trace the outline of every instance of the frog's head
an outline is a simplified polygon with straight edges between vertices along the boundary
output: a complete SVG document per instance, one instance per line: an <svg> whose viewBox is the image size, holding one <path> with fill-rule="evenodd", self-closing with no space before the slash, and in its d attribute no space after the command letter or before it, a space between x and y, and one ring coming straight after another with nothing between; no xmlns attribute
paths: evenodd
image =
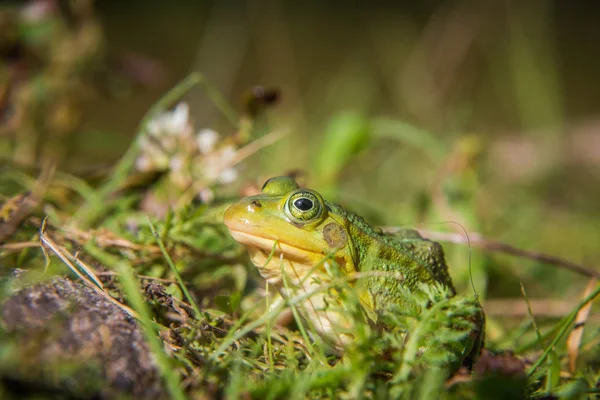
<svg viewBox="0 0 600 400"><path fill-rule="evenodd" d="M321 263L326 256L332 254L336 263L348 273L355 271L352 259L352 245L347 227L347 220L341 215L337 215L316 191L299 187L291 177L276 177L270 179L264 184L261 194L243 198L232 206L225 212L224 221L234 239L246 246L254 263L268 280L279 276L281 263L284 262L284 267L294 269L294 274L298 274L298 269L306 271Z"/></svg>

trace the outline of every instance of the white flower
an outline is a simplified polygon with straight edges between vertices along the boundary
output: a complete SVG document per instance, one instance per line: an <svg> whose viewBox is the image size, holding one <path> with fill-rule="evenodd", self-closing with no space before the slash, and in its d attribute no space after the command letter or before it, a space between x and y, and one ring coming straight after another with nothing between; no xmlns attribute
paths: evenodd
<svg viewBox="0 0 600 400"><path fill-rule="evenodd" d="M219 139L219 134L211 129L203 129L199 131L196 137L196 141L199 151L204 154L208 153L214 150L214 148Z"/></svg>
<svg viewBox="0 0 600 400"><path fill-rule="evenodd" d="M139 142L140 154L136 161L136 168L141 171L146 171L154 169L165 168L169 160L163 150L157 145L156 141L149 140L147 137L142 137Z"/></svg>
<svg viewBox="0 0 600 400"><path fill-rule="evenodd" d="M202 165L200 166L202 173L210 182L219 181L222 173L233 166L236 155L236 148L232 145L227 145L218 150L204 156ZM230 178L232 175L230 172L225 175Z"/></svg>
<svg viewBox="0 0 600 400"><path fill-rule="evenodd" d="M149 157L154 167L159 169L166 168L169 162L169 158L167 154L159 147L154 144L150 143L143 149L143 154Z"/></svg>
<svg viewBox="0 0 600 400"><path fill-rule="evenodd" d="M171 111L165 112L157 116L148 123L146 129L147 134L141 137L139 143L140 153L135 164L136 168L141 171L168 169L170 179L176 186L187 187L193 182L200 182L204 185L221 184L228 184L238 179L238 173L234 166L236 162L237 152L236 145L223 143L219 134L211 129L203 129L194 134L193 126L189 118L189 106L185 103L180 103ZM207 192L202 194L206 200L210 199L211 193Z"/></svg>
<svg viewBox="0 0 600 400"><path fill-rule="evenodd" d="M189 106L185 103L179 103L173 110L162 113L149 122L146 128L149 134L157 138L161 139L168 136L179 136L189 134L191 130L191 124L189 120Z"/></svg>
<svg viewBox="0 0 600 400"><path fill-rule="evenodd" d="M221 148L219 154L220 161L225 165L231 164L234 160L236 157L237 152L236 148L232 145L228 145Z"/></svg>
<svg viewBox="0 0 600 400"><path fill-rule="evenodd" d="M214 197L214 193L211 189L207 188L203 188L198 194L199 198L201 199L203 203L209 203L213 201L215 196Z"/></svg>
<svg viewBox="0 0 600 400"><path fill-rule="evenodd" d="M143 172L151 170L153 166L153 163L150 157L146 154L141 154L136 160L135 165L137 170Z"/></svg>
<svg viewBox="0 0 600 400"><path fill-rule="evenodd" d="M179 171L183 167L184 161L181 155L177 154L171 158L169 165L170 169L175 172Z"/></svg>
<svg viewBox="0 0 600 400"><path fill-rule="evenodd" d="M169 119L166 122L167 131L174 134L180 134L185 133L189 130L190 126L189 115L189 107L187 103L179 103L172 112Z"/></svg>
<svg viewBox="0 0 600 400"><path fill-rule="evenodd" d="M233 182L237 179L238 175L237 171L235 168L231 167L222 171L218 178L219 183L224 184L232 183Z"/></svg>

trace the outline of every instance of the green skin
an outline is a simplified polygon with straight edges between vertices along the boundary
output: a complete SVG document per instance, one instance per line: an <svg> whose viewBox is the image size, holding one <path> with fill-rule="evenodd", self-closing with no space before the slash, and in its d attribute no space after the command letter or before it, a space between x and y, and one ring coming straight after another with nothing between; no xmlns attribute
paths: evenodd
<svg viewBox="0 0 600 400"><path fill-rule="evenodd" d="M261 194L241 199L225 212L224 221L235 240L246 246L253 262L266 280L286 297L315 292L332 281L332 269L342 270L357 290L363 312L367 319L376 324L378 316L392 304L401 304L400 288L418 292L423 285L443 284L454 296L455 292L448 270L441 245L423 238L414 230L403 230L392 236L370 226L361 217L325 200L316 192L309 189L301 189L291 177L277 177L266 181ZM352 324L352 319L344 309L339 291L322 291L310 297L307 305L301 309L303 315L323 337L331 338L337 348L342 348L353 338L345 333ZM470 336L471 342L467 346L473 350L466 357L471 362L479 352L483 339L483 313L473 319L476 327ZM363 276L358 284L354 276Z"/></svg>

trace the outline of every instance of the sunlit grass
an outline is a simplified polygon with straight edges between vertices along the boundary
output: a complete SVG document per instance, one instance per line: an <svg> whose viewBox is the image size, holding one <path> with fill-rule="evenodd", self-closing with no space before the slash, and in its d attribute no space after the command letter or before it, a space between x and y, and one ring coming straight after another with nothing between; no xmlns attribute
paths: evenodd
<svg viewBox="0 0 600 400"><path fill-rule="evenodd" d="M507 33L498 52L482 45L481 56L496 87L488 91L511 105L511 133L493 131L472 112L483 108L448 88L469 84L469 79L444 75L444 69L426 63L438 53L409 26L415 43L403 43L407 68L390 68L391 60L374 61L386 88L379 87L371 69L362 62L361 46L329 81L323 75L305 90L296 86L287 112L249 116L248 110L236 110L200 73L193 73L159 100L140 121L137 138L109 175L93 179L57 170L40 199L40 204L0 246L0 265L42 272L48 264L38 245L41 220L48 215L46 232L58 254L65 249L75 255L62 261L75 269L79 259L104 281L96 289L133 307L171 397L179 399L222 396L264 398L382 398L400 396L415 398L482 398L504 388L520 395L574 398L594 394L597 378L598 321L593 314L576 324L579 312L599 294L587 276L560 270L560 263L548 264L527 255L499 256L460 244L445 245L451 273L461 296L479 295L485 307L487 299L501 301L510 296L527 306L501 314L488 313L488 350L513 352L524 362L521 376L488 369L446 381L450 372L443 366L422 368L421 344L440 332L435 323L444 302L427 309L424 298L409 298L429 313L408 315L406 310L395 310L398 327L412 317L409 338L358 323L354 330L355 342L341 355L330 349L298 312L307 299L331 288L283 299L262 280L240 246L231 239L222 224L222 212L234 199L257 191L270 176L297 172L299 182L322 192L325 197L363 215L372 225L419 228L487 238L581 263L592 271L597 263L600 217L591 187L580 185L578 170L559 172L577 161L570 159L562 129L568 124L555 49L548 37L553 30L550 5L535 9L520 5L503 23ZM170 109L192 90L209 96L227 122L216 145L236 150L231 166L239 175L230 181L200 181L181 189L160 170L156 176L139 176L135 164L150 121ZM16 165L0 168L1 201L38 186L38 171ZM11 334L0 334L0 376L19 358ZM348 290L348 314L362 314L350 281L356 277L342 277L330 284ZM536 306L560 301L566 312L559 318ZM462 25L447 9L438 12L450 21L442 30ZM164 299L153 298L147 289L150 281L165 291ZM385 95L393 99L394 106L379 110L377 98ZM0 228L10 225L12 210L0 212ZM580 340L567 338L577 325L586 326ZM2 297L14 293L13 280L4 281ZM433 77L451 84L419 95L419 90L436 88ZM63 266L53 258L51 272ZM580 354L568 353L573 341ZM198 120L193 132L206 127ZM190 161L197 162L207 154L198 154ZM461 332L447 340L461 340ZM528 295L521 295L519 282ZM586 282L592 289L584 294Z"/></svg>

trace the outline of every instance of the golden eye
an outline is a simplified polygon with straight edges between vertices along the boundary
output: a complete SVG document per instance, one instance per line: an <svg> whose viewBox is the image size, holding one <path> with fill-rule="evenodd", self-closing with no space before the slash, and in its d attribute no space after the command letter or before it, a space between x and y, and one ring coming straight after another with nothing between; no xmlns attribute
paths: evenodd
<svg viewBox="0 0 600 400"><path fill-rule="evenodd" d="M292 194L288 199L285 206L285 211L292 220L300 222L309 222L317 219L321 217L323 213L323 200L314 192L306 190L302 190Z"/></svg>

